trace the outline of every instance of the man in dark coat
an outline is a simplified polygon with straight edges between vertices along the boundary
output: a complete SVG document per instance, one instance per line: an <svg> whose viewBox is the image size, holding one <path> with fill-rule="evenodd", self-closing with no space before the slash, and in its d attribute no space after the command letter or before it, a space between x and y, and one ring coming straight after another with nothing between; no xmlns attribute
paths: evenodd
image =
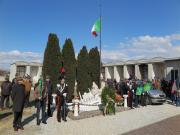
<svg viewBox="0 0 180 135"><path fill-rule="evenodd" d="M24 85L21 77L18 77L17 79L17 83L13 85L12 89L12 93L13 107L14 117L13 126L15 131L18 131L18 129L24 130L23 126L21 120L22 122L22 116L24 107L25 97L25 87Z"/></svg>
<svg viewBox="0 0 180 135"><path fill-rule="evenodd" d="M57 114L57 118L58 122L61 122L61 116L64 121L68 121L66 119L66 100L68 88L67 83L66 85L65 80L63 76L59 78L59 83L57 84L56 93L57 95L56 100Z"/></svg>
<svg viewBox="0 0 180 135"><path fill-rule="evenodd" d="M9 81L9 77L8 74L5 78L5 81L2 83L1 88L1 102L0 106L3 111L4 105L4 101L6 101L5 104L6 102L6 107L9 107L9 99L11 94L12 86L11 82Z"/></svg>
<svg viewBox="0 0 180 135"><path fill-rule="evenodd" d="M48 102L47 100L48 104L47 115L50 117L52 117L51 107L52 101L52 97L53 87L52 83L50 79L50 75L49 77L47 74L45 84L45 88L48 94Z"/></svg>
<svg viewBox="0 0 180 135"><path fill-rule="evenodd" d="M127 83L126 85L125 81L123 81L120 83L121 95L122 96L125 94L127 94L128 88L127 87Z"/></svg>

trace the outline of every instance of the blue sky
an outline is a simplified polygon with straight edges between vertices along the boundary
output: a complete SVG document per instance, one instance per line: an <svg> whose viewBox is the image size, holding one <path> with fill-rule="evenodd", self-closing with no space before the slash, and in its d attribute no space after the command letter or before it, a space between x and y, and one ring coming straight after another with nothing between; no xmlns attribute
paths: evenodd
<svg viewBox="0 0 180 135"><path fill-rule="evenodd" d="M73 42L76 53L78 53L80 49L83 45L87 45L88 49L99 45L99 39L92 36L91 31L92 26L99 16L99 0L12 0L0 0L0 67L4 68L13 61L18 60L38 61L42 61L42 57L47 41L48 34L51 32L56 33L59 37L61 48L66 38L71 38ZM105 61L136 58L160 56L171 57L180 56L180 0L101 0L102 4L102 53L104 62ZM173 50L171 56L168 52L169 49ZM152 52L152 47L157 48ZM139 48L139 52L135 50ZM5 61L7 57L9 61Z"/></svg>

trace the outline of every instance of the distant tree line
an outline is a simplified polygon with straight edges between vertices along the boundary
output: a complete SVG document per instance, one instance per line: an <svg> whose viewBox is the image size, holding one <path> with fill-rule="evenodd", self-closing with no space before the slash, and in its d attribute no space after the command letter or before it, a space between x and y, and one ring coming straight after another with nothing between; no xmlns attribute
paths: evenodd
<svg viewBox="0 0 180 135"><path fill-rule="evenodd" d="M48 37L48 39L46 47L44 52L44 56L42 72L44 78L48 75L50 76L52 83L55 88L58 81L58 77L60 76L60 70L63 66L65 70L65 76L69 91L68 92L68 98L69 102L73 97L73 94L75 85L75 81L77 81L77 90L79 94L79 91L82 95L84 92L88 92L88 88L92 88L92 83L94 82L100 87L100 58L99 52L97 47L91 48L89 52L86 47L87 46L83 46L78 55L77 58L76 58L72 40L70 39L66 39L64 44L62 50L60 49L59 40L56 34L52 33L50 33Z"/></svg>

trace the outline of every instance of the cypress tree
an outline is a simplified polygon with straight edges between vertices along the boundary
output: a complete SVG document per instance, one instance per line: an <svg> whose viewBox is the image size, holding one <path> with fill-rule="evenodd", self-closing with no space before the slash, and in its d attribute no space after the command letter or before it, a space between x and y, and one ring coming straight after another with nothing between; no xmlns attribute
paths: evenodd
<svg viewBox="0 0 180 135"><path fill-rule="evenodd" d="M49 75L53 85L54 90L58 81L59 73L59 69L61 65L61 55L60 51L59 40L56 34L50 33L48 37L48 40L46 48L44 54L43 66L42 70L43 78L45 79L47 75Z"/></svg>
<svg viewBox="0 0 180 135"><path fill-rule="evenodd" d="M86 46L83 46L82 50L81 48L79 55L78 53L77 68L77 86L78 92L79 90L81 94L84 94L84 92L88 92L88 88L91 88L90 72L89 69L89 61L88 52L86 48Z"/></svg>
<svg viewBox="0 0 180 135"><path fill-rule="evenodd" d="M100 89L100 57L99 52L97 47L93 48L92 48L89 53L89 57L90 67L89 65L90 69L91 81L96 83L96 84Z"/></svg>
<svg viewBox="0 0 180 135"><path fill-rule="evenodd" d="M65 70L66 83L68 84L68 99L69 101L72 100L74 90L76 75L76 63L75 54L72 41L70 40L72 39L67 39L66 38L65 43L62 50L63 63Z"/></svg>

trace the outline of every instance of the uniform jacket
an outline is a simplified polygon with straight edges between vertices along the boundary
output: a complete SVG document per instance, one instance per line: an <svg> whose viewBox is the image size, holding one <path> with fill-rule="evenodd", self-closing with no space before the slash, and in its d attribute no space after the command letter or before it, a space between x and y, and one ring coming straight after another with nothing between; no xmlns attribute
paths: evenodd
<svg viewBox="0 0 180 135"><path fill-rule="evenodd" d="M63 95L65 92L67 95L68 90L68 88L67 84L64 83L64 85L57 84L60 86L56 88L56 93L57 95L56 100L56 104L58 107L63 105L64 101L64 99L65 101L67 96L65 98Z"/></svg>

